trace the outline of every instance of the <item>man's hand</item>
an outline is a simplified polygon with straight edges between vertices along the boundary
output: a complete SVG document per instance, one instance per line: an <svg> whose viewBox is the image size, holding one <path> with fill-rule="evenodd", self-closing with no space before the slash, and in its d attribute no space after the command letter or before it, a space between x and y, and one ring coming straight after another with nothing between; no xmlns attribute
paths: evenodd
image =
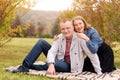
<svg viewBox="0 0 120 80"><path fill-rule="evenodd" d="M56 73L55 72L55 68L53 63L50 63L48 66L47 74L50 75L55 75Z"/></svg>

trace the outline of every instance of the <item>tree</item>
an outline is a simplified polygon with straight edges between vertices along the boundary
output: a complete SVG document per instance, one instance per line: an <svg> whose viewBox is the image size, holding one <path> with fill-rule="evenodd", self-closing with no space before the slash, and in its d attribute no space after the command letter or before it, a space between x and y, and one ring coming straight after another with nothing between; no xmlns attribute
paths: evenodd
<svg viewBox="0 0 120 80"><path fill-rule="evenodd" d="M65 10L62 12L61 13L59 17L59 19L69 18L69 19L73 18L76 14L74 11L70 10Z"/></svg>
<svg viewBox="0 0 120 80"><path fill-rule="evenodd" d="M31 24L30 25L29 29L25 30L23 34L24 34L24 37L31 37L35 36L35 31L36 33L35 28L35 26Z"/></svg>
<svg viewBox="0 0 120 80"><path fill-rule="evenodd" d="M52 37L55 35L60 33L59 22L60 21L59 18L57 18L52 29L51 28Z"/></svg>
<svg viewBox="0 0 120 80"><path fill-rule="evenodd" d="M1 0L0 3L0 45L3 45L4 42L7 42L5 41L10 39L8 38L15 32L17 32L17 28L13 28L11 27L11 23L14 19L16 15L15 12L18 12L16 11L22 7L27 7L27 8L31 6L33 6L32 2L29 1L31 0ZM36 0L33 1L36 2ZM30 4L25 4L28 3ZM19 24L18 26L20 26ZM19 28L20 30L20 27Z"/></svg>

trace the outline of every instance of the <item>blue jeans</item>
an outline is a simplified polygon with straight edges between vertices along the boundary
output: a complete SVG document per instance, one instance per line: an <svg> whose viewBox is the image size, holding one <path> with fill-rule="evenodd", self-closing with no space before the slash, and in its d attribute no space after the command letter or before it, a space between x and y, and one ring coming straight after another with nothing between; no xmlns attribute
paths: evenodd
<svg viewBox="0 0 120 80"><path fill-rule="evenodd" d="M56 72L70 72L70 64L66 63L65 61L56 59L54 64ZM32 69L39 70L39 71L42 70L47 70L48 68L48 64L47 63L43 65L34 65L33 64Z"/></svg>
<svg viewBox="0 0 120 80"><path fill-rule="evenodd" d="M40 55L42 53L42 51L47 58L47 55L48 51L51 47L51 45L47 42L44 40L40 39L34 46L27 56L25 58L23 61L22 66L24 66L30 69L41 70L47 70L48 66L47 62L45 65L35 65L33 64ZM64 61L56 59L55 64L54 65L57 72L70 72L70 65Z"/></svg>

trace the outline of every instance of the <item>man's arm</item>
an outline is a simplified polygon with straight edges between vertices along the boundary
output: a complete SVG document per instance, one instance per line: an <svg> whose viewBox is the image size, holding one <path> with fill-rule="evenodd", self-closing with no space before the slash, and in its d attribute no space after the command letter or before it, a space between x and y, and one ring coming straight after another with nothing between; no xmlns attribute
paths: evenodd
<svg viewBox="0 0 120 80"><path fill-rule="evenodd" d="M47 63L55 63L55 58L58 52L58 40L54 41L49 51L48 50L47 59Z"/></svg>
<svg viewBox="0 0 120 80"><path fill-rule="evenodd" d="M57 40L53 42L52 46L48 52L47 59L48 67L47 74L54 75L55 75L55 69L54 65L55 61L55 58L58 52L58 40Z"/></svg>

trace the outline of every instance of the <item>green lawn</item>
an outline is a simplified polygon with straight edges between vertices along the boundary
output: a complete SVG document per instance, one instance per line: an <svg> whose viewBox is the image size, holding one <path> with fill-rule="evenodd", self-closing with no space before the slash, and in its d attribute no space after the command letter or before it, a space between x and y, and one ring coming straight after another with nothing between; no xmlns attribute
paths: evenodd
<svg viewBox="0 0 120 80"><path fill-rule="evenodd" d="M13 38L12 40L5 45L1 47L0 48L0 80L54 80L56 79L52 79L44 77L38 76L30 75L19 73L14 73L16 74L6 72L5 69L6 67L11 66L15 66L21 64L21 63L24 58L28 53L34 45L39 39L40 38ZM41 55L38 60L42 60L44 61L46 60L44 56L42 55ZM46 40L50 43L52 43L52 40L50 39L44 39Z"/></svg>
<svg viewBox="0 0 120 80"><path fill-rule="evenodd" d="M16 74L6 72L5 69L6 67L11 66L15 66L21 64L21 63L24 58L28 53L34 45L39 39L40 38L13 38L12 40L5 45L1 47L0 48L0 80L54 80L56 79L52 79L40 76L29 75L20 73L14 73ZM115 56L115 66L116 64L117 68L120 68L120 43L116 42L112 43L113 46L114 44L114 48L113 48ZM45 61L46 60L44 56L45 55L41 55L38 60L40 60ZM52 43L52 39L47 39L43 38L46 40L50 43Z"/></svg>

